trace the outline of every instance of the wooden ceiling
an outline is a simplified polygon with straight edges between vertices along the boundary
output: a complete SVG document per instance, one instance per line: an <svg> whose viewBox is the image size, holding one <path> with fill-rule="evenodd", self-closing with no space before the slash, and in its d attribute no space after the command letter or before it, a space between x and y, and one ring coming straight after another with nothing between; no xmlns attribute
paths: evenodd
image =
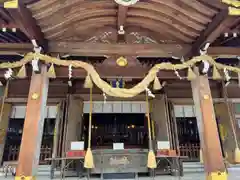
<svg viewBox="0 0 240 180"><path fill-rule="evenodd" d="M102 0L98 1L90 0L68 0L64 1L54 0L40 0L27 6L36 20L41 29L44 34L46 39L53 40L63 40L80 37L81 40L87 34L93 35L96 31L110 27L117 29L118 26L123 25L126 29L133 28L149 31L158 35L158 40L163 40L174 41L182 43L193 43L201 33L213 19L214 17L219 15L225 8L225 6L219 2L216 1L210 5L204 0L196 0L192 1L184 0L153 0L147 1L143 0L128 8L117 4L114 0ZM14 25L11 18L12 17L6 10L1 10L2 21L8 24L8 26Z"/></svg>
<svg viewBox="0 0 240 180"><path fill-rule="evenodd" d="M141 31L152 32L153 35L156 35L155 39L160 42L183 43L192 43L199 37L201 33L213 19L217 15L223 11L224 7L214 4L210 7L205 1L196 0L192 1L186 0L157 0L141 1L130 7L124 7L118 4L113 0L101 0L97 1L89 0L68 0L64 1L54 0L42 0L28 6L41 29L47 39L55 41L58 40L62 41L69 40L88 40L84 37L90 38L86 35L94 36L94 32L103 31L114 31L113 34L117 35L118 26L123 25L127 32L130 33L136 31L141 27Z"/></svg>

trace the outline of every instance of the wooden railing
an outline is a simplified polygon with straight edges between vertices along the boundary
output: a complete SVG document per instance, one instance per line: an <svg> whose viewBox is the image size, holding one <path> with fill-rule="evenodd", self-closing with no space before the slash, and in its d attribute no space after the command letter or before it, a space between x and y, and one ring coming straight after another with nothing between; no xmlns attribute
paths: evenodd
<svg viewBox="0 0 240 180"><path fill-rule="evenodd" d="M179 146L180 151L180 155L182 156L186 156L188 157L187 161L199 161L199 156L200 158L199 154L200 148L199 144L183 144Z"/></svg>
<svg viewBox="0 0 240 180"><path fill-rule="evenodd" d="M44 160L47 158L51 158L52 154L52 147L46 145L41 147L41 151L39 159L39 164L48 164L50 163ZM14 145L16 146L10 146L6 149L7 153L7 161L16 161L18 158L19 153L20 149L20 146Z"/></svg>

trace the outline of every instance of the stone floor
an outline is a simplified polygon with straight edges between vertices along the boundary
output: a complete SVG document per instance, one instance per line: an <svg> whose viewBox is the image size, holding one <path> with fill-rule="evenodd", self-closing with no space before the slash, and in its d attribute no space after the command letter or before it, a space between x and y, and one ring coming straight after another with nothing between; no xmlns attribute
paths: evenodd
<svg viewBox="0 0 240 180"><path fill-rule="evenodd" d="M188 173L190 174L185 174L184 177L180 177L164 176L159 176L155 177L155 180L204 180L206 179L204 173ZM240 173L239 171L237 172L229 172L228 180L239 180L240 178ZM48 180L51 179L47 176L40 176L36 179L39 180ZM9 176L10 177L4 178L5 177L0 177L0 180L14 180L14 178ZM67 180L86 180L86 178L78 179L80 178L64 178ZM148 177L140 177L139 180L152 180L152 178ZM94 178L89 179L92 180L98 180L100 179ZM61 180L57 178L53 180ZM130 180L132 179L127 179Z"/></svg>

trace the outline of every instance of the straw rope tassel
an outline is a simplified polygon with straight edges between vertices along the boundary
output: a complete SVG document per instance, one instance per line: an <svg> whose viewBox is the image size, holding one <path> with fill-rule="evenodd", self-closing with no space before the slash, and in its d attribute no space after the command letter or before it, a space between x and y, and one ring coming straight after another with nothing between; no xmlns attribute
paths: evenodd
<svg viewBox="0 0 240 180"><path fill-rule="evenodd" d="M153 84L153 88L154 90L158 90L162 89L162 86L157 76L155 76L154 83Z"/></svg>
<svg viewBox="0 0 240 180"><path fill-rule="evenodd" d="M1 123L4 110L4 107L5 101L8 95L9 85L9 81L7 81L4 92L2 99L1 107L0 116L0 123Z"/></svg>
<svg viewBox="0 0 240 180"><path fill-rule="evenodd" d="M226 88L223 81L222 83L224 96L224 100L227 106L228 111L230 114L230 123L232 128L233 134L234 139L236 148L235 147L234 155L234 159L235 163L240 164L240 151L237 138L236 130L235 128L233 119L231 111L229 101L228 103L227 97L228 97Z"/></svg>
<svg viewBox="0 0 240 180"><path fill-rule="evenodd" d="M26 78L27 76L26 69L25 65L23 65L18 72L16 76L19 78Z"/></svg>
<svg viewBox="0 0 240 180"><path fill-rule="evenodd" d="M151 125L149 111L149 106L148 95L146 91L146 107L147 113L146 113L148 124L148 128L149 144L149 148L148 159L147 166L148 168L153 169L157 167L156 162L156 158L154 153L153 150L152 140L151 135Z"/></svg>
<svg viewBox="0 0 240 180"><path fill-rule="evenodd" d="M88 137L88 146L84 161L84 167L89 169L94 168L93 153L92 155L91 146L91 133L92 127L91 129L92 125L92 108L93 110L92 105L93 107L92 102L92 88L90 88L90 104L89 119L89 130L88 134L89 132Z"/></svg>

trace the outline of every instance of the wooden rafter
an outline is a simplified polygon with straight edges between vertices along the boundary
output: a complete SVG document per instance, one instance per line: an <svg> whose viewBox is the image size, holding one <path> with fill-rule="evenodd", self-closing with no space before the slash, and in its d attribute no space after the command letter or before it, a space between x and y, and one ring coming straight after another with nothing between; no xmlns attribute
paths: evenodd
<svg viewBox="0 0 240 180"><path fill-rule="evenodd" d="M202 48L203 45L208 42L211 43L215 41L227 28L227 26L230 22L232 18L228 14L228 9L223 9L214 17L212 21L202 33L192 46L192 48L188 53L186 56L186 57L190 57L196 55L198 55L200 48Z"/></svg>
<svg viewBox="0 0 240 180"><path fill-rule="evenodd" d="M19 2L19 7L16 9L8 9L8 11L12 18L15 24L17 24L21 31L25 33L27 37L31 40L33 40L33 39L37 41L37 44L43 47L44 51L47 51L47 44L44 38L44 36L40 28L37 24L35 19L32 17L32 13L29 10L24 4L20 3Z"/></svg>
<svg viewBox="0 0 240 180"><path fill-rule="evenodd" d="M119 5L118 8L118 13L117 17L118 16L117 20L118 26L118 30L120 26L122 26L120 25L125 26L126 19L127 15L128 7L126 6Z"/></svg>

